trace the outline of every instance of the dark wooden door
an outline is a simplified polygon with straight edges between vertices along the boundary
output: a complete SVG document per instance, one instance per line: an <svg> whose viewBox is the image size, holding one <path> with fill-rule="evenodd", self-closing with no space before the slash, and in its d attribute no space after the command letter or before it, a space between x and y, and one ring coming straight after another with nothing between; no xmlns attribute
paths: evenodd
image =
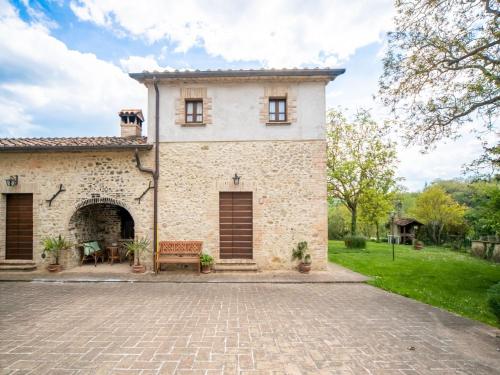
<svg viewBox="0 0 500 375"><path fill-rule="evenodd" d="M6 259L29 260L33 259L33 194L7 194L6 227Z"/></svg>
<svg viewBox="0 0 500 375"><path fill-rule="evenodd" d="M220 192L220 212L219 216L220 226L220 259L253 259L253 221L252 198L252 192Z"/></svg>

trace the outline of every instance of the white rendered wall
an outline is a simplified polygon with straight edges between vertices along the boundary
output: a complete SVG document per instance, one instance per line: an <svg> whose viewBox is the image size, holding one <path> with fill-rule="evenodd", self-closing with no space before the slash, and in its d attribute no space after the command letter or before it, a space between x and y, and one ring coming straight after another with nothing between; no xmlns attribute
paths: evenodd
<svg viewBox="0 0 500 375"><path fill-rule="evenodd" d="M160 142L225 141L278 140L325 140L325 85L321 82L305 82L295 83L250 82L246 83L212 83L176 85L159 83L160 101ZM177 99L181 96L180 87L207 87L207 97L212 98L212 123L201 127L187 127L175 123L175 114ZM269 126L261 122L259 116L262 105L259 100L264 96L265 88L273 85L286 86L290 94L296 97L296 120L289 125ZM148 94L148 141L153 143L155 135L154 129L155 109L155 89L149 85Z"/></svg>

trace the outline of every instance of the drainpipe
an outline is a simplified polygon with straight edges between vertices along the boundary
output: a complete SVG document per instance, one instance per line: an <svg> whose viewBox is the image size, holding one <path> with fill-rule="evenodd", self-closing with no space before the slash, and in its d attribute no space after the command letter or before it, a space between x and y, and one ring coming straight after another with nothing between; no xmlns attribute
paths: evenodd
<svg viewBox="0 0 500 375"><path fill-rule="evenodd" d="M154 194L153 201L153 250L153 261L155 273L157 273L156 260L156 256L158 244L158 183L160 171L159 166L159 92L156 77L153 77L153 86L154 84L156 98L155 99L155 169L151 169L143 167L140 160L138 149L135 150L135 156L137 168L141 171L152 175L153 179L153 190Z"/></svg>
<svg viewBox="0 0 500 375"><path fill-rule="evenodd" d="M153 174L154 186L154 216L153 223L154 237L153 260L154 267L155 273L157 273L156 256L158 248L158 183L160 171L159 166L159 138L160 134L159 123L159 93L156 76L153 79L153 83L155 90L156 97L155 100L155 173Z"/></svg>

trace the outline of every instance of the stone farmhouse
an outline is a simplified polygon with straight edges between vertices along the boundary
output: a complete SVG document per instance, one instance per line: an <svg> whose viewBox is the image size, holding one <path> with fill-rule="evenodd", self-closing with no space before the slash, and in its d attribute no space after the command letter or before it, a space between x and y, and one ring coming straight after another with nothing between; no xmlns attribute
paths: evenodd
<svg viewBox="0 0 500 375"><path fill-rule="evenodd" d="M227 264L256 269L292 269L291 250L299 241L308 241L314 269L325 269L327 262L327 212L325 86L343 73L343 69L275 69L269 70L235 70L152 72L129 74L132 78L144 84L148 91L148 137L143 136L144 117L141 110L126 109L119 112L121 131L120 137L36 138L0 138L0 265L21 268L41 267L44 263L41 240L46 236L62 235L75 244L96 239L104 244L128 241L136 237L149 237L155 249L159 240L203 240L203 251L212 254L221 270ZM62 254L61 264L67 268L80 265L80 253L76 247ZM151 269L154 259L152 254L146 254L145 264Z"/></svg>

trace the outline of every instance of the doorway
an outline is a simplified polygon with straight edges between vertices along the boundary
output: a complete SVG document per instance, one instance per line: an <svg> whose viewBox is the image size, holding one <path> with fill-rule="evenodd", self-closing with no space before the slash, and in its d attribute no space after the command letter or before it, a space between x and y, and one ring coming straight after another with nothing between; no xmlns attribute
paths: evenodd
<svg viewBox="0 0 500 375"><path fill-rule="evenodd" d="M219 192L219 215L220 237L220 259L253 259L253 207L252 192Z"/></svg>
<svg viewBox="0 0 500 375"><path fill-rule="evenodd" d="M33 194L6 194L6 260L33 260Z"/></svg>

